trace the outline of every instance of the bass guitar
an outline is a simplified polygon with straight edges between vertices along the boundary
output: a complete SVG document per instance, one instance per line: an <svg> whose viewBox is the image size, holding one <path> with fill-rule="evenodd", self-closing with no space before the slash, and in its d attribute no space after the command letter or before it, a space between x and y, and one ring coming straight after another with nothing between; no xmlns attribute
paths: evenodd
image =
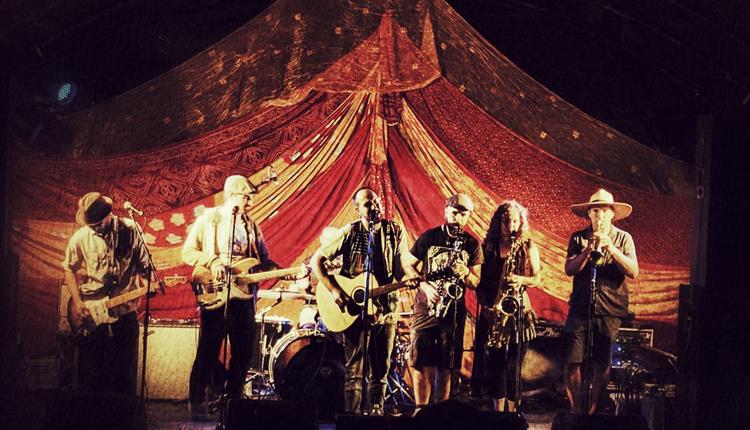
<svg viewBox="0 0 750 430"><path fill-rule="evenodd" d="M337 304L332 293L320 282L316 289L316 300L321 319L328 329L334 332L342 332L352 325L361 315L365 295L366 273L363 273L354 278L350 278L340 275L333 275L337 283L352 300L343 308ZM367 313L370 317L376 315L381 312L373 300L382 295L405 288L416 288L418 283L411 285L412 280L408 280L379 286L373 275L370 280L370 300ZM431 281L449 276L452 272L441 270L424 277L419 277L421 281L427 280Z"/></svg>
<svg viewBox="0 0 750 430"><path fill-rule="evenodd" d="M305 266L251 273L251 270L260 264L259 260L254 258L244 258L233 263L230 277L231 283L231 290L228 297L227 279L218 280L214 279L209 269L201 266L195 266L191 278L191 284L200 308L207 310L217 309L224 305L228 300L249 300L253 298L253 293L249 286L253 284L267 280L289 276L297 274L304 270L309 273L309 269Z"/></svg>

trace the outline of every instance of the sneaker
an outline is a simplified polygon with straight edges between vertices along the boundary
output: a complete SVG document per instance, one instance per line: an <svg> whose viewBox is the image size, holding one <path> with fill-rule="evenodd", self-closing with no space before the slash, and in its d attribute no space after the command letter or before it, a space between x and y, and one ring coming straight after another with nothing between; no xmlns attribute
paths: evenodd
<svg viewBox="0 0 750 430"><path fill-rule="evenodd" d="M371 416L384 416L384 413L382 405L378 404L374 404L370 413Z"/></svg>

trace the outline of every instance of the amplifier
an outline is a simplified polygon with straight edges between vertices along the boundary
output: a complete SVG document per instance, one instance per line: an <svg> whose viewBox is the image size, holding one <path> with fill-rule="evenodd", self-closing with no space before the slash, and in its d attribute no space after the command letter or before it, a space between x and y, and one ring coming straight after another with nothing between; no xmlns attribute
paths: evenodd
<svg viewBox="0 0 750 430"><path fill-rule="evenodd" d="M148 356L146 362L146 379L147 397L151 399L174 400L183 400L188 399L189 378L197 348L198 332L198 325L160 322L149 324L148 347ZM139 393L141 378L142 336L143 330L141 325L139 344L139 354L137 388Z"/></svg>
<svg viewBox="0 0 750 430"><path fill-rule="evenodd" d="M630 328L619 328L615 343L622 345L641 345L645 344L649 346L653 346L654 329ZM535 327L537 336L546 337L561 337L564 333L564 323L540 319Z"/></svg>
<svg viewBox="0 0 750 430"><path fill-rule="evenodd" d="M622 345L643 345L645 344L651 347L653 346L654 329L626 328L620 328L618 331L615 343Z"/></svg>

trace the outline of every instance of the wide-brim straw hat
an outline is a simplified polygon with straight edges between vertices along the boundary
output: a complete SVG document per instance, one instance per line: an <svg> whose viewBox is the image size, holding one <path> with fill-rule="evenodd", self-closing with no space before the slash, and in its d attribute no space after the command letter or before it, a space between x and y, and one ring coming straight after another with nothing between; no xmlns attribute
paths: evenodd
<svg viewBox="0 0 750 430"><path fill-rule="evenodd" d="M620 220L628 217L632 212L633 207L629 204L615 201L613 195L604 189L600 189L593 194L592 194L588 202L571 205L571 209L573 213L581 217L588 218L588 211L591 207L598 206L608 206L613 207L614 212L613 221Z"/></svg>

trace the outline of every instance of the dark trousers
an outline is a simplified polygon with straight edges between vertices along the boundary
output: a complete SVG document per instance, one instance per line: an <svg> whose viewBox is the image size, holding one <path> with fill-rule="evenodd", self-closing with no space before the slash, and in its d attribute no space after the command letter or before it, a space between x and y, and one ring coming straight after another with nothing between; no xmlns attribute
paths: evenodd
<svg viewBox="0 0 750 430"><path fill-rule="evenodd" d="M211 386L218 387L221 383L217 374L221 372L221 366L216 366L220 359L219 354L225 335L224 307L213 310L202 310L198 346L190 377L190 390L189 394L191 403L200 403L206 401L206 387ZM255 327L254 322L254 308L252 300L229 300L226 331L229 335L231 346L231 356L227 378L226 391L229 396L239 396L242 392L251 357Z"/></svg>
<svg viewBox="0 0 750 430"><path fill-rule="evenodd" d="M119 317L115 323L99 325L89 336L84 337L79 346L79 382L82 388L87 390L135 395L136 389L136 374L138 358L138 338L139 328L136 311Z"/></svg>
<svg viewBox="0 0 750 430"><path fill-rule="evenodd" d="M486 319L480 317L477 323L475 335L476 351L475 351L471 385L472 395L478 397L485 393L492 398L507 398L511 400L516 399L517 352L518 344L512 343L501 348L490 348L486 347L489 329L489 325ZM528 348L528 342L521 342L521 367Z"/></svg>
<svg viewBox="0 0 750 430"><path fill-rule="evenodd" d="M396 324L387 324L383 325L370 325L368 348L369 383L367 403L368 409L375 404L383 405L385 394L388 373L390 369L391 358L396 332ZM345 411L351 413L357 413L361 410L362 394L363 359L363 338L364 334L361 322L358 322L344 332L343 340L344 346L346 371L345 386Z"/></svg>

